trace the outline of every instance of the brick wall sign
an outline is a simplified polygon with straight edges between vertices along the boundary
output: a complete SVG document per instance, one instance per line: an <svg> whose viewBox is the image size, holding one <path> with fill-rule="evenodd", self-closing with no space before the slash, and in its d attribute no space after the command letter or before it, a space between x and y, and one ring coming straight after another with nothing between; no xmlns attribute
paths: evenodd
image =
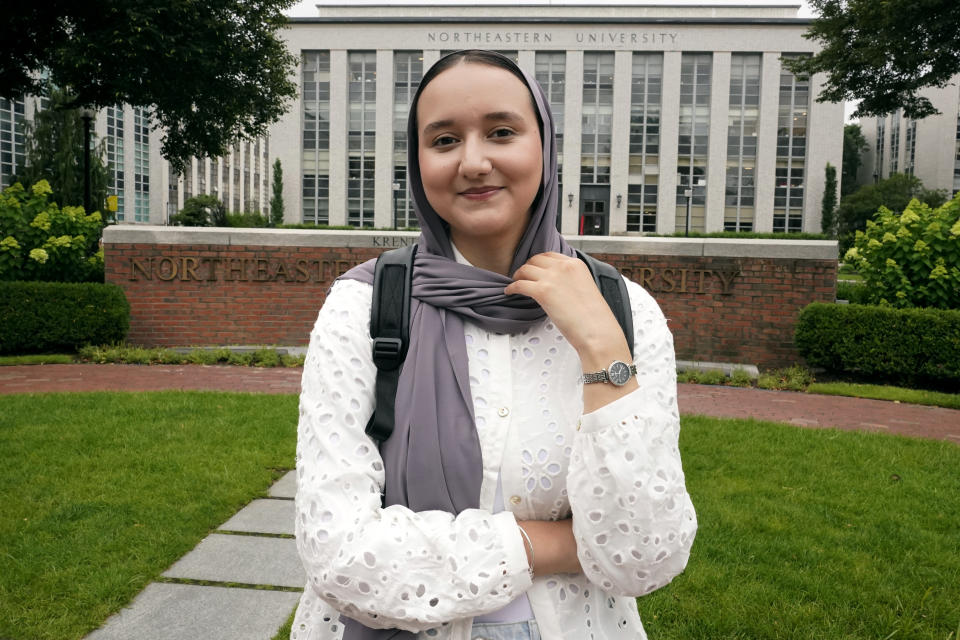
<svg viewBox="0 0 960 640"><path fill-rule="evenodd" d="M413 243L418 234L407 232L314 231L257 229L190 228L115 225L104 231L105 280L123 287L132 310L128 342L148 346L267 345L305 345L328 287L338 275L387 249ZM674 335L678 359L781 367L800 360L793 344L794 323L801 308L812 301L833 301L835 294L837 245L829 241L744 240L617 237L568 239L577 248L610 263L652 293L662 307Z"/></svg>

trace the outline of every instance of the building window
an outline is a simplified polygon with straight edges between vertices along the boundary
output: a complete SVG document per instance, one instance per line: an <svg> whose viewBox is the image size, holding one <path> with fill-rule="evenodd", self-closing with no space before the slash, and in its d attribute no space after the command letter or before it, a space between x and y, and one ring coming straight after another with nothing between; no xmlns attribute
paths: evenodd
<svg viewBox="0 0 960 640"><path fill-rule="evenodd" d="M581 174L580 179L582 184L610 184L613 95L614 53L585 52L584 58L581 153Z"/></svg>
<svg viewBox="0 0 960 640"><path fill-rule="evenodd" d="M25 108L23 99L17 100L0 99L0 188L4 188L10 185L12 177L17 173L17 168L25 166L25 149L23 132Z"/></svg>
<svg viewBox="0 0 960 640"><path fill-rule="evenodd" d="M372 227L374 218L375 139L376 135L376 53L372 51L348 53L349 75L348 106L349 117L348 143L347 223L356 227Z"/></svg>
<svg viewBox="0 0 960 640"><path fill-rule="evenodd" d="M242 206L245 213L253 211L251 197L251 167L252 163L251 156L251 145L248 141L242 144L243 170L243 202Z"/></svg>
<svg viewBox="0 0 960 640"><path fill-rule="evenodd" d="M108 189L110 194L117 197L116 221L124 221L125 182L124 177L124 114L122 106L106 108L106 150ZM171 184L176 185L172 180Z"/></svg>
<svg viewBox="0 0 960 640"><path fill-rule="evenodd" d="M803 232L803 206L805 187L805 164L810 85L808 77L795 75L783 66L780 79L776 174L775 181L773 227L773 232ZM793 56L782 56L787 59Z"/></svg>
<svg viewBox="0 0 960 640"><path fill-rule="evenodd" d="M537 52L535 59L535 77L545 92L553 116L556 139L558 171L557 223L559 226L562 213L563 203L563 186L562 182L563 168L563 150L565 79L565 71L566 57L564 52Z"/></svg>
<svg viewBox="0 0 960 640"><path fill-rule="evenodd" d="M960 107L958 107L957 126L956 131L955 154L954 179L953 182L953 195L956 195L960 190Z"/></svg>
<svg viewBox="0 0 960 640"><path fill-rule="evenodd" d="M916 148L916 136L917 122L914 120L910 120L907 126L906 133L906 165L905 172L909 175L914 175L915 170Z"/></svg>
<svg viewBox="0 0 960 640"><path fill-rule="evenodd" d="M631 101L629 155L629 174L627 220L627 231L655 232L659 168L659 140L662 86L663 56L658 53L634 53L632 61Z"/></svg>
<svg viewBox="0 0 960 640"><path fill-rule="evenodd" d="M203 195L207 194L207 182L206 178L207 172L207 164L205 158L196 158L197 174L197 193Z"/></svg>
<svg viewBox="0 0 960 640"><path fill-rule="evenodd" d="M876 155L877 163L875 168L874 179L883 179L885 158L885 143L886 121L886 116L882 116L877 119L877 134Z"/></svg>
<svg viewBox="0 0 960 640"><path fill-rule="evenodd" d="M240 168L241 160L241 147L238 142L233 148L231 164L233 171L233 178L231 186L232 200L232 212L241 212L241 172Z"/></svg>
<svg viewBox="0 0 960 640"><path fill-rule="evenodd" d="M679 232L687 229L687 211L689 206L690 215L689 230L705 231L706 188L712 71L712 54L684 53L681 59L681 77L679 111L678 154L677 164L678 176L676 198L676 210L675 229Z"/></svg>
<svg viewBox="0 0 960 640"><path fill-rule="evenodd" d="M901 125L901 109L896 109L891 116L891 173L899 173L900 131Z"/></svg>
<svg viewBox="0 0 960 640"><path fill-rule="evenodd" d="M410 105L423 74L423 54L419 51L396 51L394 55L394 138L393 142L394 164L392 191L394 214L394 224L396 228L418 227L419 225L408 190L407 173L407 124Z"/></svg>
<svg viewBox="0 0 960 640"><path fill-rule="evenodd" d="M306 223L325 225L329 223L329 160L330 76L330 55L328 51L310 51L303 54L302 69L302 162L301 189L303 214L301 219ZM264 161L267 162L267 142L264 147ZM269 193L266 178L265 172L264 192Z"/></svg>
<svg viewBox="0 0 960 640"><path fill-rule="evenodd" d="M134 108L134 194L135 198L134 207L134 222L148 222L150 217L149 186L149 118L143 108Z"/></svg>
<svg viewBox="0 0 960 640"><path fill-rule="evenodd" d="M724 221L724 231L752 231L754 227L755 203L755 180L761 68L761 54L732 54L729 101Z"/></svg>
<svg viewBox="0 0 960 640"><path fill-rule="evenodd" d="M211 187L210 192L211 195L219 197L219 187L221 179L219 173L219 158L211 158L210 163L210 183Z"/></svg>

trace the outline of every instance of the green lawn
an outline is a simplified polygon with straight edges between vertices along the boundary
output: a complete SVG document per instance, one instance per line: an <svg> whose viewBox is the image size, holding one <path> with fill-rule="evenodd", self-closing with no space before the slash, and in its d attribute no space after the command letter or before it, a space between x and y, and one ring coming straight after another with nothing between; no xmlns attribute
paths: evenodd
<svg viewBox="0 0 960 640"><path fill-rule="evenodd" d="M851 638L956 640L960 621L960 449L955 444L874 434L805 429L750 421L684 417L681 443L689 488L701 523L688 570L670 585L638 603L651 639ZM166 392L2 396L0 421L0 638L15 640L76 640L97 626L170 565L293 464L296 398L289 396Z"/></svg>
<svg viewBox="0 0 960 640"><path fill-rule="evenodd" d="M686 417L681 442L689 490L697 508L700 527L687 571L669 586L640 600L639 605L651 640L739 639L780 638L956 640L960 619L960 449L954 444L876 434L804 429L757 422Z"/></svg>
<svg viewBox="0 0 960 640"><path fill-rule="evenodd" d="M954 409L960 409L960 394L913 389L884 385L848 383L843 382L815 383L807 387L806 392L811 393L866 398L942 407Z"/></svg>
<svg viewBox="0 0 960 640"><path fill-rule="evenodd" d="M242 394L162 392L14 395L0 398L0 638L15 640L68 640L82 637L125 604L146 585L246 503L262 494L284 470L293 467L297 410L295 397Z"/></svg>

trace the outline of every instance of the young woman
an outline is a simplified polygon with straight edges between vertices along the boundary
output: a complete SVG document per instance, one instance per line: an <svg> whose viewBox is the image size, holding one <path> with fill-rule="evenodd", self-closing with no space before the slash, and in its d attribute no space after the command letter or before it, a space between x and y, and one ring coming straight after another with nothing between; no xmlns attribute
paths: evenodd
<svg viewBox="0 0 960 640"><path fill-rule="evenodd" d="M553 120L541 88L509 59L493 52L463 51L441 58L425 75L413 102L408 128L410 188L422 229L414 270L410 347L399 380L394 434L379 448L363 431L374 408L375 369L369 332L372 262L352 270L333 285L313 330L303 376L298 443L297 543L308 579L290 637L297 640L447 638L453 640L645 638L634 598L665 585L685 567L697 527L677 448L679 426L672 338L657 304L641 287L628 282L635 332L634 354L588 271L555 229L558 181Z"/></svg>

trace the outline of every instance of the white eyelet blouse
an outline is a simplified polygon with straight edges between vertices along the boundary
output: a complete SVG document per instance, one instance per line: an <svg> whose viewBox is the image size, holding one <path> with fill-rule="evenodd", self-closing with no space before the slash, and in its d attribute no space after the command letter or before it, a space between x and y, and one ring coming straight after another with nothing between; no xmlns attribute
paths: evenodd
<svg viewBox="0 0 960 640"><path fill-rule="evenodd" d="M646 639L634 598L665 585L685 568L698 523L685 484L678 447L679 423L673 341L658 305L642 287L627 281L633 311L639 390L584 416L579 357L548 318L528 331L513 335L493 334L468 323L465 327L471 389L483 460L480 508L454 515L440 511L414 512L403 506L380 507L385 473L378 449L363 431L373 409L375 374L369 325L372 286L352 280L340 280L332 287L312 332L303 374L297 453L296 542L308 579L291 632L292 640L339 640L343 632L339 611L372 627L406 629L424 638L468 640L472 617L498 610L525 592L544 638L573 640ZM542 576L531 581L518 520L572 518L583 574ZM499 478L506 510L492 513Z"/></svg>

